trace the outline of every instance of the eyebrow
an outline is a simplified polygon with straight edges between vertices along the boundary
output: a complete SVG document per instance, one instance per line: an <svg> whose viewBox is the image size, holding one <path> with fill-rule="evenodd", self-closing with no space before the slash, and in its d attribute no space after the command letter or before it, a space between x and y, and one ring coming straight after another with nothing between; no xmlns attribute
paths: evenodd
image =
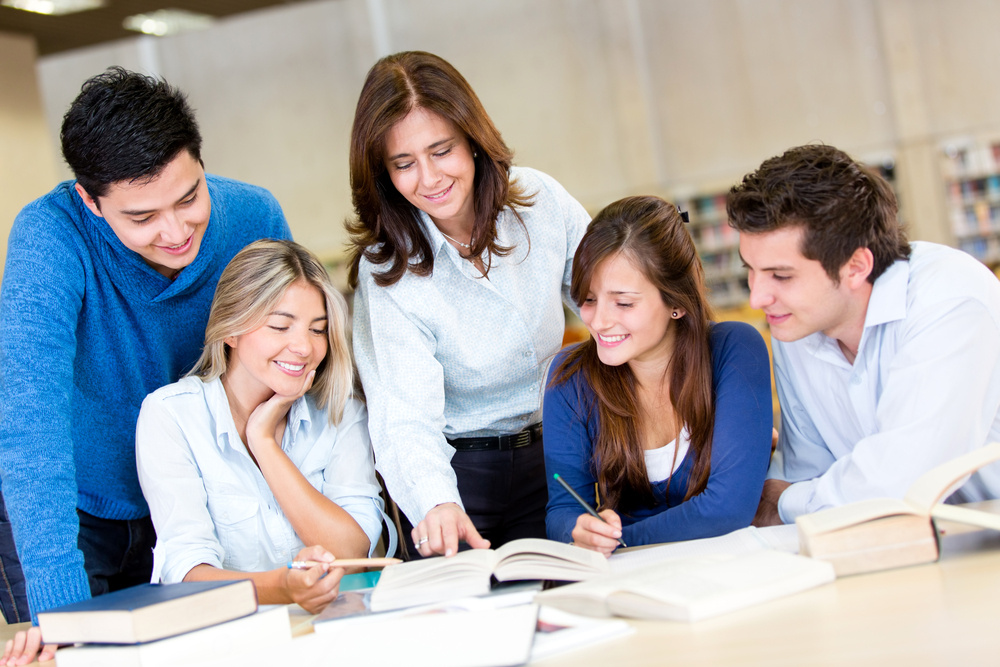
<svg viewBox="0 0 1000 667"><path fill-rule="evenodd" d="M633 291L616 290L612 290L607 292L608 294L615 295L639 295L641 292Z"/></svg>
<svg viewBox="0 0 1000 667"><path fill-rule="evenodd" d="M144 215L156 212L156 209L152 209L148 210L121 210L119 214L131 216L137 216ZM200 177L189 190L176 201L178 203L187 199L196 192L201 183Z"/></svg>
<svg viewBox="0 0 1000 667"><path fill-rule="evenodd" d="M268 314L268 316L278 316L287 318L292 319L297 319L295 315L282 311L273 311ZM328 320L328 316L324 314L324 315L314 318L312 322L324 321Z"/></svg>
<svg viewBox="0 0 1000 667"><path fill-rule="evenodd" d="M793 271L796 267L789 265L779 265L771 267L764 267L754 270L764 272L785 271L783 272ZM744 268L750 269L750 266L743 257L741 253L739 257Z"/></svg>
<svg viewBox="0 0 1000 667"><path fill-rule="evenodd" d="M454 140L456 138L453 136L438 141L433 143L425 148L432 151L437 148L444 144ZM403 152L386 158L390 161L405 157L408 157L412 154Z"/></svg>

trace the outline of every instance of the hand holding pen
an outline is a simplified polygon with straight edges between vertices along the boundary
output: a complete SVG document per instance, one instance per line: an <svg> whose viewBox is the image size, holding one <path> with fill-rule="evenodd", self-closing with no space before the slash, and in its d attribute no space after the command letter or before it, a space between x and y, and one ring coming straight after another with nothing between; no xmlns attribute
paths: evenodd
<svg viewBox="0 0 1000 667"><path fill-rule="evenodd" d="M553 478L562 485L587 513L589 517L585 515L578 517L577 524L573 531L574 543L602 552L607 556L617 547L609 540L613 540L623 547L627 546L621 537L621 519L613 510L605 510L599 513L593 508L564 480L558 474L554 474ZM594 517L600 524L595 523L590 517Z"/></svg>

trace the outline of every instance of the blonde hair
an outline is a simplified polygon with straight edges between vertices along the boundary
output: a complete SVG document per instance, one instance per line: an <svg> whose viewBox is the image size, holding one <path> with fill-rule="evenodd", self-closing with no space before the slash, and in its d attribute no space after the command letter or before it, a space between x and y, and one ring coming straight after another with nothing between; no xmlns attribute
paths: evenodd
<svg viewBox="0 0 1000 667"><path fill-rule="evenodd" d="M354 373L350 350L347 340L347 307L344 298L333 285L326 270L315 256L296 242L280 240L259 240L247 246L232 259L220 277L210 311L202 354L188 375L197 377L207 382L222 376L228 369L229 349L224 342L226 338L250 333L260 327L291 285L298 282L304 282L316 288L323 295L326 306L328 353L318 367L310 393L319 407L326 409L331 423L339 424L346 403L352 392Z"/></svg>

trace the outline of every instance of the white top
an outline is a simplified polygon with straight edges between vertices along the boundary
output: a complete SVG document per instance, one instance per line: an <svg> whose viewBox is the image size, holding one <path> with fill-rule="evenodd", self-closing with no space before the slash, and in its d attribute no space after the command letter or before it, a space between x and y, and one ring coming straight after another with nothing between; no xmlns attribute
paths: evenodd
<svg viewBox="0 0 1000 667"><path fill-rule="evenodd" d="M564 330L563 301L570 302L568 294L573 255L591 217L553 178L532 169L513 168L511 174L534 198L534 205L521 211L531 243L510 209L502 211L497 221L498 244L517 247L508 257L483 258L491 266L487 280L443 236L424 213L420 216L435 259L432 276L418 276L408 271L394 286L377 287L371 274L386 270L361 259L354 305L354 350L370 413L369 426L377 464L392 497L415 525L436 504L461 501L450 461L454 452L444 435L490 435L517 432L541 419L541 404L548 363L561 346Z"/></svg>
<svg viewBox="0 0 1000 667"><path fill-rule="evenodd" d="M870 497L903 497L911 484L926 470L1000 437L1000 282L988 269L965 253L932 243L914 243L911 261L897 261L875 282L866 315L865 326L854 365L849 364L835 341L820 332L791 343L773 342L775 374L782 417L778 449L768 476L796 482L780 496L779 513L786 524L802 514ZM964 502L1000 497L1000 465L994 464L974 475L953 499Z"/></svg>
<svg viewBox="0 0 1000 667"><path fill-rule="evenodd" d="M644 451L644 457L648 478L651 483L657 483L666 479L678 469L683 462L689 448L690 440L686 427L682 427L679 436L664 446ZM674 453L678 448L678 442L680 446L675 458Z"/></svg>
<svg viewBox="0 0 1000 667"><path fill-rule="evenodd" d="M199 563L246 573L284 567L304 546L279 506L265 480L240 438L220 379L205 383L191 376L151 393L142 404L136 431L136 450L139 478L157 534L152 581L178 582ZM330 425L326 411L318 409L310 396L304 396L291 405L281 447L311 485L350 514L369 537L373 550L379 540L384 513L366 426L366 409L360 401L349 399L340 426Z"/></svg>

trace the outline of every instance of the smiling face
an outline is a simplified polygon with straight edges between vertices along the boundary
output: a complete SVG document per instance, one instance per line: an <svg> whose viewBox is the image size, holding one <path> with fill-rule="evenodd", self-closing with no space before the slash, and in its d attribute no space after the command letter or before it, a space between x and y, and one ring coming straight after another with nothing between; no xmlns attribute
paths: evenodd
<svg viewBox="0 0 1000 667"><path fill-rule="evenodd" d="M261 326L245 335L226 337L225 342L231 349L228 366L224 378L226 384L242 394L242 402L248 404L261 403L275 394L294 395L299 391L307 374L318 367L327 354L328 346L327 328L328 324L324 297L317 288L304 282L296 282L289 287L280 301L267 315Z"/></svg>
<svg viewBox="0 0 1000 667"><path fill-rule="evenodd" d="M464 232L463 239L471 233L474 220L474 188L475 166L468 138L449 120L425 108L416 108L393 126L386 138L385 164L393 184L403 197L418 209L428 214L437 226L452 235Z"/></svg>
<svg viewBox="0 0 1000 667"><path fill-rule="evenodd" d="M196 259L211 213L211 204L202 166L188 151L183 150L167 164L157 176L150 181L120 182L111 184L106 194L95 200L77 183L76 189L91 212L105 219L120 241L129 249L140 255L147 264L170 279Z"/></svg>
<svg viewBox="0 0 1000 667"><path fill-rule="evenodd" d="M763 310L773 336L780 341L791 342L819 332L842 341L857 338L847 331L855 328L859 303L851 294L850 262L841 268L841 280L835 284L817 260L807 259L801 252L804 229L800 226L787 226L772 231L760 233L741 233L739 239L740 253L747 268L751 307ZM861 317L863 323L864 311L862 306Z"/></svg>
<svg viewBox="0 0 1000 667"><path fill-rule="evenodd" d="M673 349L674 331L671 315L673 311L664 302L660 292L624 254L617 253L601 261L594 271L586 298L580 309L581 318L597 344L598 355L602 363L612 366L624 364L651 363L658 366L667 364ZM685 314L679 310L679 317Z"/></svg>

